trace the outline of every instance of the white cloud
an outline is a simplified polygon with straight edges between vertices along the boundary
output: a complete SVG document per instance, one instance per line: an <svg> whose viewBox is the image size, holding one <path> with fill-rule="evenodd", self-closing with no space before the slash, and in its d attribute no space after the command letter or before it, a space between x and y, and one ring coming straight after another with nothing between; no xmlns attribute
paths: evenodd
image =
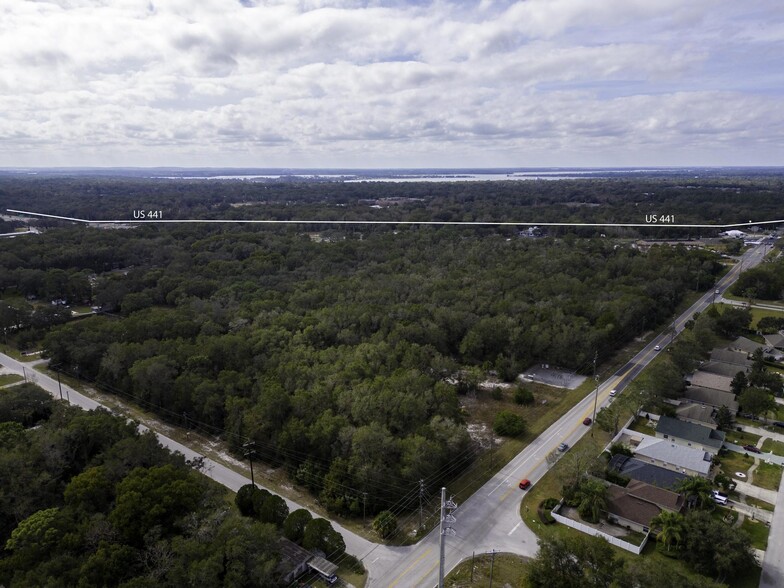
<svg viewBox="0 0 784 588"><path fill-rule="evenodd" d="M223 0L17 2L5 8L0 30L0 165L60 164L223 165L417 165L534 164L569 165L618 163L633 152L642 164L703 163L779 163L784 152L780 104L782 92L776 59L784 43L779 2L756 0L752 8L727 0L555 0L448 2L290 0L229 2Z"/></svg>

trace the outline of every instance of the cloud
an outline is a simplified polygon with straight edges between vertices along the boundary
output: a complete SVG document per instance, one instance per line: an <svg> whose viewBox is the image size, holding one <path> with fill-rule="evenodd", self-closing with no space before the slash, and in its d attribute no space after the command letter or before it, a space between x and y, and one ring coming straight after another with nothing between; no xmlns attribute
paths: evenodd
<svg viewBox="0 0 784 588"><path fill-rule="evenodd" d="M274 161L276 165L472 165L493 158L500 165L572 165L613 163L634 153L643 164L704 163L779 163L784 152L780 103L783 85L776 56L784 53L780 3L758 0L753 10L730 0L585 0L369 1L308 0L204 1L62 0L58 2L11 4L0 23L0 165L60 164L251 165Z"/></svg>

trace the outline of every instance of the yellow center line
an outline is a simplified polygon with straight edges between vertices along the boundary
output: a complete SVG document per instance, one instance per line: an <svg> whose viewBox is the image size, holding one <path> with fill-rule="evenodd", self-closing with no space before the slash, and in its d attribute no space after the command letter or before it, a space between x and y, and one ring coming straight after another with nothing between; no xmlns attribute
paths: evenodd
<svg viewBox="0 0 784 588"><path fill-rule="evenodd" d="M421 576L415 585L416 586L421 586L423 581L433 570L438 564L439 562L437 561L429 568L425 574Z"/></svg>
<svg viewBox="0 0 784 588"><path fill-rule="evenodd" d="M392 588L397 585L400 580L415 566L431 552L433 548L428 548L425 552L407 567L391 584L389 584L388 588Z"/></svg>

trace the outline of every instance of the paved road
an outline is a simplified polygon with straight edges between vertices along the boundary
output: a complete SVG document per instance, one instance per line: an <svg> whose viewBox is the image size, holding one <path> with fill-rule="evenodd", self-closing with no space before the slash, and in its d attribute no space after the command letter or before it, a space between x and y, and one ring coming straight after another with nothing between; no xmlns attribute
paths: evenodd
<svg viewBox="0 0 784 588"><path fill-rule="evenodd" d="M564 440L572 445L591 428L581 424L585 416L593 416L595 397L591 392L513 459L479 490L454 512L457 521L453 526L457 536L447 538L446 562L445 569L450 570L473 552L480 553L493 549L530 556L535 555L537 548L535 535L526 525L536 525L533 519L522 521L519 512L522 493L516 485L523 476L536 483L547 470L546 456ZM439 531L435 530L413 547L387 547L374 544L333 523L343 535L349 552L363 558L369 573L368 586L430 587L438 584ZM619 392L643 370L658 353L654 346L665 348L671 339L670 333L657 336L629 362L598 387L597 409L609 402L609 391L616 388ZM680 332L695 313L703 311L713 301L715 288L722 294L741 272L739 263L706 294L673 322L675 333ZM206 474L220 483L234 490L249 482L247 478L211 460L206 460ZM743 268L748 269L762 260L764 247L756 247L743 255ZM156 433L162 444L191 458L198 454L165 436ZM99 403L71 390L71 401L85 408L95 408ZM37 383L54 395L58 395L57 382L39 373ZM0 354L0 362L22 374L22 364ZM782 553L777 561L766 556L765 562L781 561ZM298 504L288 501L290 508L300 508ZM784 537L784 520L779 525Z"/></svg>

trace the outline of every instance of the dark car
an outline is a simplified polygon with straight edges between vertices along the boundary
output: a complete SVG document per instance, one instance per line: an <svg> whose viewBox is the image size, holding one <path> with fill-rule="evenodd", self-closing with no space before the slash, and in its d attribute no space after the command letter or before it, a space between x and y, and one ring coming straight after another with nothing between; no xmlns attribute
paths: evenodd
<svg viewBox="0 0 784 588"><path fill-rule="evenodd" d="M589 417L587 417L583 420L583 424L586 425L591 425L592 421L593 420Z"/></svg>
<svg viewBox="0 0 784 588"><path fill-rule="evenodd" d="M743 446L743 449L749 452L758 453L763 453L760 449L753 445L748 444Z"/></svg>
<svg viewBox="0 0 784 588"><path fill-rule="evenodd" d="M530 480L526 479L522 479L519 484L519 488L523 490L524 490L528 489L531 485L531 484Z"/></svg>
<svg viewBox="0 0 784 588"><path fill-rule="evenodd" d="M784 422L779 421L775 421L774 423L773 421L773 425L777 427L784 428Z"/></svg>
<svg viewBox="0 0 784 588"><path fill-rule="evenodd" d="M558 451L561 452L565 452L569 447L569 445L567 443L563 442L558 447Z"/></svg>

